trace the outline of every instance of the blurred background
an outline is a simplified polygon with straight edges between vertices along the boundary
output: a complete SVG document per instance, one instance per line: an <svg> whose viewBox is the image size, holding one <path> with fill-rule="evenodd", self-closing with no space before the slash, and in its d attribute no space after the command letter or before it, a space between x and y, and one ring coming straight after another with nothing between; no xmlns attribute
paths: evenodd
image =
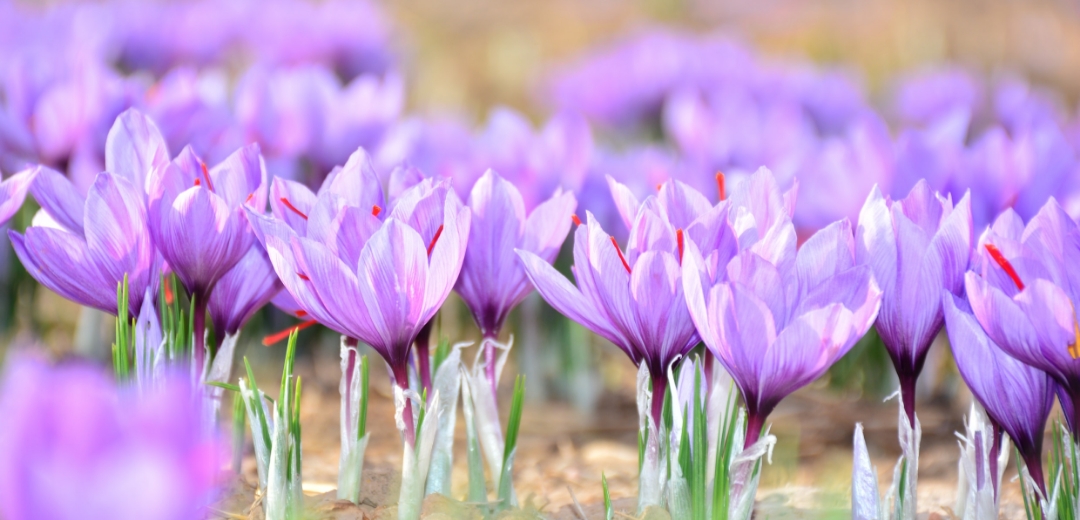
<svg viewBox="0 0 1080 520"><path fill-rule="evenodd" d="M955 196L989 184L995 189L976 210L977 225L985 225L1004 206L1030 213L1053 194L1077 217L1080 69L1080 3L1064 0L760 0L597 0L321 1L69 2L0 0L0 169L5 177L34 162L63 170L83 189L101 168L104 139L114 117L126 107L139 107L157 120L174 154L189 143L212 163L246 142L259 141L272 174L316 183L359 145L371 150L382 173L407 160L433 175L451 176L460 194L489 166L520 185L527 200L543 200L557 184L578 191L579 215L589 210L619 232L603 177L610 174L641 192L668 178L679 178L716 198L713 174L722 169L734 181L761 165L770 166L785 185L801 184L796 222L802 236L840 217L854 218L871 184L902 197L918 177ZM516 353L507 373L524 372L529 382L518 477L520 494L553 513L570 502L569 485L583 503L599 500L600 471L606 471L615 497L636 496L634 368L620 351L564 319L533 294L511 316ZM764 507L813 510L827 517L847 506L850 481L850 438L854 421L865 422L870 449L884 477L897 455L895 403L880 402L896 388L891 363L873 332L819 382L784 402L773 417L779 444L759 495ZM0 327L7 345L37 344L59 357L78 355L107 359L113 318L65 301L32 281L4 241L0 247ZM957 449L953 435L970 400L940 337L921 381L924 503L932 512L951 505ZM334 485L337 462L337 337L315 327L301 333L300 373L314 385L305 397L305 478L313 492ZM273 382L285 345L261 346L263 336L295 324L295 318L267 307L244 328L240 347ZM389 418L392 402L385 376L377 370L378 400L369 465L396 468L401 448ZM441 313L435 334L458 342L480 339L466 307L453 295ZM27 227L36 209L30 201L10 227ZM1004 502L1019 511L1016 490ZM556 265L568 272L567 249Z"/></svg>

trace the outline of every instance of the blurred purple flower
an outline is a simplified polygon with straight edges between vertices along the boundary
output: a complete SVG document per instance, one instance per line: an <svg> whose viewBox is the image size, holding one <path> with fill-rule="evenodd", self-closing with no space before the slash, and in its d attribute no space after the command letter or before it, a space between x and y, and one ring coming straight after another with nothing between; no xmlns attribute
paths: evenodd
<svg viewBox="0 0 1080 520"><path fill-rule="evenodd" d="M970 199L967 195L954 207L950 197L944 197L932 191L925 181L920 181L906 198L895 202L883 197L877 187L872 191L860 212L856 240L856 257L858 264L870 267L883 295L877 329L888 351L900 381L901 397L911 425L915 424L915 383L921 371L931 344L943 324L941 290L958 295L962 289L963 275L969 264L973 240Z"/></svg>
<svg viewBox="0 0 1080 520"><path fill-rule="evenodd" d="M996 430L1006 432L1012 440L1040 489L1046 493L1042 471L1042 448L1045 425L1052 408L1057 386L1048 375L1013 358L1000 349L986 334L976 319L966 301L946 292L943 296L944 319L957 368L974 395L986 411ZM996 437L989 461L995 466L1001 447L1001 438ZM991 467L991 475L996 474L996 468Z"/></svg>
<svg viewBox="0 0 1080 520"><path fill-rule="evenodd" d="M212 499L222 453L222 445L206 433L200 401L182 375L165 378L160 385L137 393L133 387L119 388L97 368L76 363L53 366L28 354L11 355L0 392L0 412L7 424L0 432L0 514L9 520L132 520L141 519L180 520L198 517Z"/></svg>
<svg viewBox="0 0 1080 520"><path fill-rule="evenodd" d="M1080 332L1074 303L1080 296L1080 279L1074 267L1080 259L1080 231L1075 224L1052 197L1025 227L1014 211L1006 210L980 238L974 270L966 274L965 287L975 316L991 340L1007 353L1020 361L1049 374L1061 388L1060 392L1076 403L1080 393ZM1080 439L1077 416L1069 418L1074 438Z"/></svg>
<svg viewBox="0 0 1080 520"><path fill-rule="evenodd" d="M959 69L925 70L910 76L898 84L894 102L895 112L905 123L921 125L931 123L938 118L947 116L951 112L958 111L973 115L982 101L983 94L982 87L971 74Z"/></svg>
<svg viewBox="0 0 1080 520"><path fill-rule="evenodd" d="M683 266L682 284L693 321L705 344L727 369L742 393L748 415L747 447L756 441L767 417L781 399L820 376L855 344L872 324L878 312L881 296L869 267L857 264L851 226L846 220L834 223L814 234L796 251L793 226L788 217L782 215L774 226L785 231L772 231L724 265L714 265L706 260L693 242L687 245ZM749 198L780 198L779 190L774 188L771 193L749 192ZM764 200L756 206L768 206Z"/></svg>

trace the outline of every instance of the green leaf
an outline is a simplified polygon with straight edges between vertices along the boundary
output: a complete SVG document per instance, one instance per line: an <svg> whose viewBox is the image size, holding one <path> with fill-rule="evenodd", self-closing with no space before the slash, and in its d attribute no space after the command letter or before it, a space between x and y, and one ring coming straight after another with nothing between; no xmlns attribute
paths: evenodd
<svg viewBox="0 0 1080 520"><path fill-rule="evenodd" d="M362 392L360 400L360 409L358 415L357 440L362 439L366 432L366 424L368 408L369 386L369 368L368 359L365 354L360 360L361 366L360 374L361 380L360 384Z"/></svg>
<svg viewBox="0 0 1080 520"><path fill-rule="evenodd" d="M205 383L206 385L215 387L234 392L239 393L241 390L239 386L228 383L222 382L210 381Z"/></svg>
<svg viewBox="0 0 1080 520"><path fill-rule="evenodd" d="M502 469L498 489L498 497L500 501L501 507L508 507L511 498L512 460L516 449L523 407L525 388L525 375L519 375L516 379L509 418L507 424Z"/></svg>
<svg viewBox="0 0 1080 520"><path fill-rule="evenodd" d="M602 482L605 516L605 520L613 520L614 516L614 513L607 482L606 475L602 471Z"/></svg>

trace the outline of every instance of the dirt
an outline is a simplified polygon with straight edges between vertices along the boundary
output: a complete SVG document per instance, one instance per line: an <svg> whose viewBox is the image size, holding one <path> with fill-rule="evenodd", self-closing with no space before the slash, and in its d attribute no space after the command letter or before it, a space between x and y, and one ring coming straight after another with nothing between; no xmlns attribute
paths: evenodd
<svg viewBox="0 0 1080 520"><path fill-rule="evenodd" d="M587 519L603 518L601 474L605 474L619 519L635 517L637 488L636 410L630 387L604 391L594 413L583 413L562 402L526 404L516 460L515 487L525 509L505 518L579 519L573 503L580 504ZM821 388L807 388L785 399L771 417L773 433L779 438L771 465L765 466L758 495L757 518L846 518L850 513L851 438L855 420L863 422L867 441L883 490L889 484L899 451L896 435L896 403L847 398ZM329 519L395 518L403 446L393 422L393 406L387 379L377 370L373 370L373 393L369 406L369 428L371 439L366 452L361 505L334 500L339 450L337 375L335 366L325 361L298 366L306 381L318 382L306 387L302 402L304 491L308 496L307 510L312 518ZM951 405L933 401L920 403L919 416L924 427L919 480L919 509L932 517L950 518L955 496L958 448L955 432L962 429L963 398ZM467 493L464 426L460 418L457 425L451 497L431 496L424 502L424 518L479 518L475 509L459 502ZM261 509L255 499L256 466L249 446L242 473L229 483L211 518L261 518ZM1002 518L1023 518L1022 502L1011 465L1003 484Z"/></svg>

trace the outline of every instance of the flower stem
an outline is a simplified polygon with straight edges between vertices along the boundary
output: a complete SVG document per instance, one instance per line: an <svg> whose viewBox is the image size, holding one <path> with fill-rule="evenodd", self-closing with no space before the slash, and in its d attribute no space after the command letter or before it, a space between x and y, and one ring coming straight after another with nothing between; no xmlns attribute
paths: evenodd
<svg viewBox="0 0 1080 520"><path fill-rule="evenodd" d="M498 383L497 378L496 361L497 355L494 343L497 339L495 333L485 333L482 342L484 350L485 368L485 372L488 380L491 387L492 393L497 404L497 387Z"/></svg>
<svg viewBox="0 0 1080 520"><path fill-rule="evenodd" d="M404 433L406 442L409 447L415 447L415 425L412 408L412 399L406 396L405 399L403 413L403 420L405 425L405 429ZM409 390L408 368L407 363L401 363L400 365L393 368L395 383L403 393Z"/></svg>
<svg viewBox="0 0 1080 520"><path fill-rule="evenodd" d="M758 441L764 423L765 417L764 415L754 411L748 411L747 418L747 429L744 444L744 450L748 448Z"/></svg>
<svg viewBox="0 0 1080 520"><path fill-rule="evenodd" d="M909 421L909 425L914 429L915 423L915 398L917 377L912 376L900 376L900 391L904 409Z"/></svg>
<svg viewBox="0 0 1080 520"><path fill-rule="evenodd" d="M196 374L203 374L207 358L205 339L206 333L206 319L208 298L197 292L192 294L194 313L192 317L193 331L194 358L196 365Z"/></svg>
<svg viewBox="0 0 1080 520"><path fill-rule="evenodd" d="M1036 453L1022 454L1022 457L1027 468L1028 472L1042 493L1042 497L1047 497L1041 457L1041 453L1037 452Z"/></svg>
<svg viewBox="0 0 1080 520"><path fill-rule="evenodd" d="M652 378L652 393L651 408L650 412L658 432L661 429L663 417L663 407L665 400L668 382L666 378L662 375L656 375L654 374Z"/></svg>
<svg viewBox="0 0 1080 520"><path fill-rule="evenodd" d="M434 319L426 323L420 330L415 341L417 361L417 366L423 390L427 390L428 396L432 395L432 380L430 350L430 340Z"/></svg>

